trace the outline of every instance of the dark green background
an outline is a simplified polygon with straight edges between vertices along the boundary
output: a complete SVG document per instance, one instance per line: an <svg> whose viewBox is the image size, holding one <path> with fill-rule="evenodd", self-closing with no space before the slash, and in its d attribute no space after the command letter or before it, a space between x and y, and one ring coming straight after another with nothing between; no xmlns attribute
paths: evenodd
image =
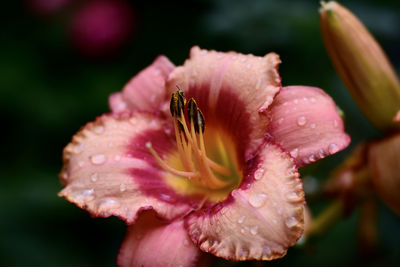
<svg viewBox="0 0 400 267"><path fill-rule="evenodd" d="M175 64L180 65L188 55L191 46L198 45L203 48L225 51L230 50L261 55L274 51L280 54L283 63L280 68L283 85L305 84L324 88L346 113L346 128L352 137L352 148L357 142L381 135L362 116L349 96L327 57L320 35L318 20L319 1L260 0L250 1L227 0L191 1L130 1L137 14L137 30L119 56L109 59L89 59L81 56L71 48L66 29L72 10L47 17L34 16L18 1L3 1L0 50L0 121L2 133L0 171L0 266L113 266L125 229L124 223L115 218L93 219L89 214L56 195L61 188L57 175L61 167L61 152L72 136L83 124L108 111L107 103L109 94L119 90L136 73L148 65L159 54L166 54ZM381 203L379 209L379 226L380 239L376 255L368 260L360 255L357 243L357 211L350 217L341 221L323 236L314 240L306 248L292 247L284 259L264 264L285 266L312 265L334 266L339 265L400 266L400 220ZM361 18L381 43L399 72L400 64L400 4L398 0L372 1L342 1ZM330 171L350 150L348 149L307 170L305 175L312 175L322 182ZM311 203L314 211L318 212L324 203ZM250 263L230 263L234 265L245 265ZM218 265L230 264L221 260Z"/></svg>

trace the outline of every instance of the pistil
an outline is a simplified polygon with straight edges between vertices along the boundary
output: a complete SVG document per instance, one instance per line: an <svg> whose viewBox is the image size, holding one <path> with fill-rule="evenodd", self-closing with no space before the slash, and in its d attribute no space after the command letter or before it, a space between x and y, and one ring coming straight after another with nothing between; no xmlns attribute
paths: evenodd
<svg viewBox="0 0 400 267"><path fill-rule="evenodd" d="M204 117L195 100L192 98L187 102L185 98L182 90L178 90L171 95L170 110L173 117L175 134L178 154L184 170L178 170L172 167L159 156L156 151L152 148L151 143L146 143L146 146L155 159L165 171L182 178L187 179L200 186L212 189L219 189L229 186L230 182L224 180L219 176L230 176L230 171L225 167L215 162L207 157L206 148L204 141L205 121ZM185 105L187 108L187 116L190 123L189 125L185 118Z"/></svg>

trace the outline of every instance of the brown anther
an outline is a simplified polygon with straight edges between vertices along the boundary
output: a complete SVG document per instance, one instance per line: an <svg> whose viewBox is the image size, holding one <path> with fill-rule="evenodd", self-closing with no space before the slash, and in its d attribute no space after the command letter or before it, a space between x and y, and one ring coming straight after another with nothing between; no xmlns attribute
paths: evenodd
<svg viewBox="0 0 400 267"><path fill-rule="evenodd" d="M205 122L204 117L200 109L197 109L195 119L194 125L195 129L195 130L198 134L200 131L200 129L202 133L204 133L205 127Z"/></svg>
<svg viewBox="0 0 400 267"><path fill-rule="evenodd" d="M192 98L188 101L187 108L188 116L190 123L194 123L192 122L195 121L195 116L198 108L196 103L194 99Z"/></svg>

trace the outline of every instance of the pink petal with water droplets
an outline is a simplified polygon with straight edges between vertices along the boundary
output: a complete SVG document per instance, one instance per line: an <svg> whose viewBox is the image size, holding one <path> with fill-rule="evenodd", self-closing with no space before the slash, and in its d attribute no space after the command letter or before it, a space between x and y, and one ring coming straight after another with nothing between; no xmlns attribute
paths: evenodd
<svg viewBox="0 0 400 267"><path fill-rule="evenodd" d="M142 213L137 223L129 227L127 234L119 253L117 261L119 266L124 267L144 266L155 267L173 267L180 266L184 267L191 266L195 266L201 252L192 242L183 226L183 220L178 220L169 224L161 222L150 212Z"/></svg>
<svg viewBox="0 0 400 267"><path fill-rule="evenodd" d="M191 210L190 206L182 202L177 201L169 195L169 199L165 199L161 196L150 194L145 190L150 187L156 192L162 191L167 193L171 190L161 177L159 169L155 168L152 161L147 158L134 156L135 148L132 144L132 140L143 134L153 136L149 133L163 131L165 127L162 120L151 114L137 112L133 114L120 114L104 115L83 127L72 139L71 143L66 146L63 153L64 166L60 176L61 182L66 186L59 194L80 207L89 211L92 215L106 217L112 215L120 217L128 223L133 223L136 219L138 210L154 209L161 218L172 219L185 214ZM132 174L133 167L137 171L142 170L147 174L152 175L150 185ZM147 149L138 147L137 149Z"/></svg>
<svg viewBox="0 0 400 267"><path fill-rule="evenodd" d="M177 85L184 91L187 98L194 97L203 113L207 123L214 123L233 134L244 151L246 159L252 158L258 146L263 142L268 122L268 118L264 113L281 87L281 80L277 69L280 62L279 56L274 53L270 53L261 58L251 55L245 55L234 52L225 53L213 51L202 50L198 47L192 47L190 54L190 59L186 60L183 66L177 67L171 74L167 82L167 88L170 93L176 90Z"/></svg>
<svg viewBox="0 0 400 267"><path fill-rule="evenodd" d="M296 160L297 165L300 167L346 148L350 142L350 138L344 131L344 124L337 111L337 107L331 98L319 88L303 86L291 86L284 87L276 97L270 112L272 121L268 128L275 141L288 151Z"/></svg>
<svg viewBox="0 0 400 267"><path fill-rule="evenodd" d="M283 257L290 246L294 245L303 232L304 224L303 212L304 204L304 194L301 182L293 159L276 145L267 144L261 151L245 178L240 188L232 191L230 197L225 201L210 209L204 209L191 214L187 219L186 226L192 239L203 251L212 253L217 256L235 260L270 260Z"/></svg>
<svg viewBox="0 0 400 267"><path fill-rule="evenodd" d="M158 56L150 66L140 72L135 76L126 84L121 92L115 93L110 96L109 101L110 109L115 113L121 112L127 110L145 110L152 111L160 109L162 104L169 99L169 95L167 95L165 88L165 83L168 76L175 67L165 56Z"/></svg>
<svg viewBox="0 0 400 267"><path fill-rule="evenodd" d="M400 134L396 135L385 139L379 142L371 144L369 152L369 163L372 181L379 195L388 206L400 216L400 168L399 164L400 160Z"/></svg>

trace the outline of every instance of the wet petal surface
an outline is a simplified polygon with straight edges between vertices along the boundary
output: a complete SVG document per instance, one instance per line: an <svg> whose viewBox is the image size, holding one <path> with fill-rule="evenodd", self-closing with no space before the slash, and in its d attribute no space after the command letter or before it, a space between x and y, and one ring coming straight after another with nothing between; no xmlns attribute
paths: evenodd
<svg viewBox="0 0 400 267"><path fill-rule="evenodd" d="M183 226L183 221L179 220L166 224L157 219L151 212L142 213L137 223L129 227L118 257L118 265L124 267L144 266L165 267L173 267L180 266L185 267L190 266L194 266L201 252L192 242Z"/></svg>
<svg viewBox="0 0 400 267"><path fill-rule="evenodd" d="M280 90L280 77L277 69L280 62L278 55L272 53L259 57L231 52L225 53L213 51L202 50L198 47L192 47L190 54L190 59L186 60L183 66L176 68L171 74L166 85L169 93L175 92L177 86L183 90L187 98L193 97L204 114L206 122L218 124L228 132L232 133L240 146L239 150L243 150L244 158L248 159L254 156L257 147L261 144L265 134L268 120L264 113L273 100L274 96Z"/></svg>
<svg viewBox="0 0 400 267"><path fill-rule="evenodd" d="M92 215L106 217L112 215L119 216L128 223L133 223L136 219L138 210L154 209L162 218L171 219L183 215L191 209L188 204L171 199L166 196L149 194L145 189L151 188L159 191L168 192L169 187L161 177L158 171L147 158L133 155L136 150L146 148L136 148L132 142L136 137L146 132L161 132L165 127L160 119L152 114L135 112L134 114L104 115L83 127L73 138L70 144L65 147L63 156L64 164L60 178L65 187L59 194L80 207L89 211ZM132 174L133 168L137 170L141 170L148 176L140 178L152 178L149 184Z"/></svg>
<svg viewBox="0 0 400 267"><path fill-rule="evenodd" d="M296 163L300 167L346 148L350 141L350 137L344 132L344 127L343 122L339 115L335 104L329 96L319 88L303 86L291 86L282 88L276 98L270 112L272 121L269 127L269 131L273 137L274 141L281 145L285 150L289 151L292 157L296 159Z"/></svg>
<svg viewBox="0 0 400 267"><path fill-rule="evenodd" d="M116 113L128 110L146 110L151 111L159 109L162 104L166 101L169 96L166 92L165 87L165 83L168 76L175 66L164 56L158 56L152 64L132 78L124 87L122 91L112 94L109 99L110 108L112 112Z"/></svg>
<svg viewBox="0 0 400 267"><path fill-rule="evenodd" d="M304 202L304 194L301 182L293 159L274 144L267 144L254 162L240 188L232 191L230 197L213 208L200 210L188 216L186 223L189 234L194 242L204 251L212 253L217 256L235 260L248 260L255 259L270 260L284 256L288 248L296 242L303 232L304 222L303 214Z"/></svg>

